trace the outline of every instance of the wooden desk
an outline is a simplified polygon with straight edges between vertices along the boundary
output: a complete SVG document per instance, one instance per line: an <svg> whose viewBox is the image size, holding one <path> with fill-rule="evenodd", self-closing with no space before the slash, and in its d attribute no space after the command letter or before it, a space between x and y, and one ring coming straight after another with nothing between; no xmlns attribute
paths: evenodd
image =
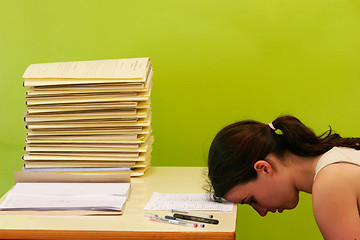
<svg viewBox="0 0 360 240"><path fill-rule="evenodd" d="M144 208L154 191L158 192L169 193L175 192L184 193L196 193L203 192L202 187L204 183L204 178L202 172L204 168L200 167L152 167L146 175L140 178L131 178L132 188L131 193L122 216L54 216L41 214L35 215L0 215L0 239L143 239L235 239L236 218L237 212L236 204L231 212L212 212L215 218L219 220L219 225L206 224L205 228L193 228L185 226L167 224L163 223L150 222L144 216ZM170 213L166 211L150 211L163 216Z"/></svg>

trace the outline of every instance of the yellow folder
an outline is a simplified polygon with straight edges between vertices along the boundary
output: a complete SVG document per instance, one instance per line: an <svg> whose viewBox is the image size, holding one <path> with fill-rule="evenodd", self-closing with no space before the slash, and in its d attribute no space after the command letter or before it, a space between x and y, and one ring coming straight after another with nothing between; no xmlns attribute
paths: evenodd
<svg viewBox="0 0 360 240"><path fill-rule="evenodd" d="M130 59L123 59L103 60L68 62L51 63L31 64L26 70L23 76L24 80L24 86L36 86L47 85L97 83L110 82L145 82L151 71L151 67L150 58L134 58Z"/></svg>

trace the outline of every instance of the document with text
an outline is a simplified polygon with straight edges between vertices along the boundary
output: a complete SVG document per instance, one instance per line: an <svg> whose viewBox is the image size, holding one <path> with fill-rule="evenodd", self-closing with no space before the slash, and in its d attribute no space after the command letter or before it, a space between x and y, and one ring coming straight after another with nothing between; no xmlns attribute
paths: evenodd
<svg viewBox="0 0 360 240"><path fill-rule="evenodd" d="M221 211L232 211L234 203L230 202L226 202L222 203L215 202L210 199L210 194L202 193L162 193L154 192L150 200L146 206L145 205L145 210L170 210L174 209L181 210L198 210Z"/></svg>

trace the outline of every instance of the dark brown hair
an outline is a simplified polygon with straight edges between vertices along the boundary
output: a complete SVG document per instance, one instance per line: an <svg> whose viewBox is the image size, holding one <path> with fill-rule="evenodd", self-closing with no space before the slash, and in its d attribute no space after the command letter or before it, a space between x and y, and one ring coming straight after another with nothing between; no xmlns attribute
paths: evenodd
<svg viewBox="0 0 360 240"><path fill-rule="evenodd" d="M307 157L320 155L326 152L335 146L339 146L359 149L360 138L343 138L338 134L333 132L331 128L320 136L318 136L295 117L291 116L280 116L272 123L276 131L267 124L252 120L247 120L234 123L224 128L217 134L212 143L209 151L208 162L208 176L211 184L210 191L214 193L215 200L217 200L225 195L231 188L240 183L245 183L257 178L257 173L253 167L256 161L265 159L268 154L272 153L281 158L287 150L297 155Z"/></svg>

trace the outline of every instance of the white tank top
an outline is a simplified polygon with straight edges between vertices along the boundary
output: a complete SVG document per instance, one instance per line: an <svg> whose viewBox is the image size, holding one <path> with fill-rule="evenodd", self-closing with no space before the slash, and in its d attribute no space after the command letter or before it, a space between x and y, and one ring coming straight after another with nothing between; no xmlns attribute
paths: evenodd
<svg viewBox="0 0 360 240"><path fill-rule="evenodd" d="M314 180L320 170L329 165L335 163L339 163L341 162L354 164L359 166L360 168L360 150L356 150L352 148L338 147L334 147L323 155L319 160L316 166Z"/></svg>

